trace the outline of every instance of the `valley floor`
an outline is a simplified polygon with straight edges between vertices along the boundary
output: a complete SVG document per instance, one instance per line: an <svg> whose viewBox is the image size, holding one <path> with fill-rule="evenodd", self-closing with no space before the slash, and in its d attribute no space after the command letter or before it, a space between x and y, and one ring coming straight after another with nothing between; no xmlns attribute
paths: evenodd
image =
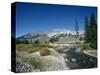
<svg viewBox="0 0 100 75"><path fill-rule="evenodd" d="M57 46L53 48L49 48L50 52L50 54L45 56L41 56L39 51L28 53L27 51L23 51L21 52L17 50L16 51L17 55L18 53L18 58L22 59L22 61L27 62L28 65L29 63L32 70L28 70L30 71L26 70L20 69L22 67L19 67L20 65L17 66L17 71L19 72L21 70L22 70L21 72L31 72L36 71L34 72L41 71L54 71L61 70L76 69L83 69L92 68L96 68L97 66L97 60L96 53L94 57L93 53L95 52L92 52L92 54L89 52L78 52L77 49L73 48L74 45L72 43L71 45L67 44L62 45L56 44L51 44L49 45L55 46Z"/></svg>

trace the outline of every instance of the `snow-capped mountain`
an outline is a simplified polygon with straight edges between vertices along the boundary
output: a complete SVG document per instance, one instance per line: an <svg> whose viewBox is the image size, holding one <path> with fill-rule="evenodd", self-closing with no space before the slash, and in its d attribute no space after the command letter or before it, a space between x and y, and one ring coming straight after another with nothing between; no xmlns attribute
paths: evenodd
<svg viewBox="0 0 100 75"><path fill-rule="evenodd" d="M57 29L53 30L53 31L48 33L48 35L47 33L48 37L52 37L65 36L72 35L76 35L75 31L73 31L65 29ZM79 35L83 34L82 30L81 32L80 30Z"/></svg>
<svg viewBox="0 0 100 75"><path fill-rule="evenodd" d="M65 29L54 29L53 31L49 32L45 33L47 32L44 33L40 32L34 32L28 33L22 36L18 37L18 39L23 40L27 40L31 42L34 42L35 40L44 41L49 41L51 39L56 39L60 40L61 43L61 37L62 39L69 38L75 38L76 33L74 32L76 31L73 31ZM83 32L79 32L79 37L83 37L84 35L84 33Z"/></svg>

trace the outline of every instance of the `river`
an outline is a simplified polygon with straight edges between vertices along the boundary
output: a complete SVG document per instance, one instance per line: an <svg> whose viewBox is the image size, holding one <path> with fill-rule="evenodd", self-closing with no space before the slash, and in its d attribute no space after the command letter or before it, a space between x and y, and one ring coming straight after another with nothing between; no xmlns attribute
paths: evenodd
<svg viewBox="0 0 100 75"><path fill-rule="evenodd" d="M70 61L66 61L67 66L71 69L83 69L87 68L85 69L90 68L96 68L97 66L97 58L92 56L90 56L82 52L77 52L75 48L71 48L65 52L64 53L63 49L61 50L57 50L61 55L62 53L65 54L64 58L69 60Z"/></svg>

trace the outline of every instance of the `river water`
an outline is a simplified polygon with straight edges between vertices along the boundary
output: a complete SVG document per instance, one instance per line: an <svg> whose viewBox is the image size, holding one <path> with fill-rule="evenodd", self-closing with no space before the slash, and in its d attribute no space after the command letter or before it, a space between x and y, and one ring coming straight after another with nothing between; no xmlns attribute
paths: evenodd
<svg viewBox="0 0 100 75"><path fill-rule="evenodd" d="M81 52L78 52L74 49L76 48L70 48L72 49L67 50L69 51L63 52L63 50L56 50L60 53L61 53L65 54L64 58L69 60L70 61L66 61L67 66L71 69L79 69L92 68L96 68L97 66L97 58L92 56L90 56L86 54Z"/></svg>

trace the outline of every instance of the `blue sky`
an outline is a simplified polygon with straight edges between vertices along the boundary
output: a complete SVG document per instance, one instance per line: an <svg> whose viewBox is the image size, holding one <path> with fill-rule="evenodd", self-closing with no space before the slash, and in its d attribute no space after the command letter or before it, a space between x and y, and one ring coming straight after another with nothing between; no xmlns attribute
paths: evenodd
<svg viewBox="0 0 100 75"><path fill-rule="evenodd" d="M17 37L30 32L47 32L51 31L55 29L63 29L74 30L75 24L75 20L77 20L79 25L80 30L83 31L84 29L84 20L85 16L86 16L90 17L91 13L94 13L96 17L97 15L97 8L95 7L88 7L76 6L60 5L43 4L27 3L16 3L16 35Z"/></svg>

